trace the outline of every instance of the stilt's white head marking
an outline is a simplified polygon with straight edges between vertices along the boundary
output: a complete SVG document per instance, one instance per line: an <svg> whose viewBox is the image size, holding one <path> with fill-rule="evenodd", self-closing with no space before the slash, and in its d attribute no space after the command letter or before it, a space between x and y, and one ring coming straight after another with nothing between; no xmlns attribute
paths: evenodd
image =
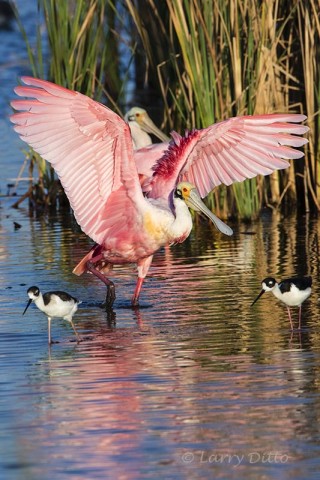
<svg viewBox="0 0 320 480"><path fill-rule="evenodd" d="M262 286L262 289L259 294L256 298L251 305L252 306L254 305L265 292L272 291L276 285L277 283L275 279L271 277L267 277L261 282Z"/></svg>
<svg viewBox="0 0 320 480"><path fill-rule="evenodd" d="M29 288L27 292L28 295L31 300L34 300L39 297L40 293L40 289L38 288L39 287L33 286Z"/></svg>
<svg viewBox="0 0 320 480"><path fill-rule="evenodd" d="M272 291L277 283L275 279L271 277L266 277L262 282L262 288L265 292Z"/></svg>
<svg viewBox="0 0 320 480"><path fill-rule="evenodd" d="M27 290L28 297L29 295L29 300L23 314L24 315L31 303L38 298L40 294L40 289L34 285Z"/></svg>

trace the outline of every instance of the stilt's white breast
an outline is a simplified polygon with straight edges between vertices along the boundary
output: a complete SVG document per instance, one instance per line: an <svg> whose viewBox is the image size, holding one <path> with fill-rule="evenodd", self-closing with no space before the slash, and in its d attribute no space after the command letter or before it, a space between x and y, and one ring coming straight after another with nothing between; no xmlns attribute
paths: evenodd
<svg viewBox="0 0 320 480"><path fill-rule="evenodd" d="M290 307L291 306L299 306L310 296L311 292L311 288L309 287L305 289L301 290L298 289L295 284L291 283L290 291L282 293L277 284L275 287L272 291L272 292L277 298Z"/></svg>
<svg viewBox="0 0 320 480"><path fill-rule="evenodd" d="M45 305L41 294L35 301L35 303L39 309L45 313L48 317L55 318L53 317L59 318L72 317L75 312L76 312L78 305L73 299L67 300L63 300L56 294L52 293L50 296L50 301Z"/></svg>

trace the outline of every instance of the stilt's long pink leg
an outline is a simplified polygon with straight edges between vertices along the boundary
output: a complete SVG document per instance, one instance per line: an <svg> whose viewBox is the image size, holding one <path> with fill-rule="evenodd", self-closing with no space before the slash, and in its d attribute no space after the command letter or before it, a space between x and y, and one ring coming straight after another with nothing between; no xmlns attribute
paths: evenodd
<svg viewBox="0 0 320 480"><path fill-rule="evenodd" d="M299 310L299 325L298 329L301 330L301 313L302 305L300 305Z"/></svg>
<svg viewBox="0 0 320 480"><path fill-rule="evenodd" d="M71 325L73 329L77 339L77 343L81 342L80 341L80 338L74 324L72 320L72 317L70 320Z"/></svg>
<svg viewBox="0 0 320 480"><path fill-rule="evenodd" d="M49 344L53 343L51 341L51 319L52 318L48 317L48 342Z"/></svg>
<svg viewBox="0 0 320 480"><path fill-rule="evenodd" d="M288 314L291 327L291 330L293 330L293 325L291 315L290 309L287 305Z"/></svg>

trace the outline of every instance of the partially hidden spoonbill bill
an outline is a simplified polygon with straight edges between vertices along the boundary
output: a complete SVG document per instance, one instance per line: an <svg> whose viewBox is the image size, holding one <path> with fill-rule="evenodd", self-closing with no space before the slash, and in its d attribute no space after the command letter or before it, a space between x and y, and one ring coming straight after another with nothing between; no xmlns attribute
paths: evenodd
<svg viewBox="0 0 320 480"><path fill-rule="evenodd" d="M278 169L289 167L288 159L302 158L303 152L294 148L303 146L308 140L300 136L308 131L308 127L300 124L306 117L300 114L272 114L234 117L200 130L187 131L184 137L175 132L171 133L172 140L158 148L153 146L135 150L129 125L112 110L82 94L43 80L22 76L22 81L26 86L16 86L15 93L25 99L15 99L11 104L15 111L11 118L20 137L53 166L68 197L80 228L96 243L72 271L79 276L88 271L100 278L107 285L106 308L111 308L115 298L114 284L107 276L114 265L132 263L137 264L138 278L132 300L132 306L138 305L141 287L150 267L154 253L163 246L183 242L189 235L192 228L192 218L188 208L203 212L223 234L232 235L232 230L209 210L201 200L215 187L221 184L229 185L260 174L267 175ZM150 151L150 158L140 170L139 159L148 155Z"/></svg>
<svg viewBox="0 0 320 480"><path fill-rule="evenodd" d="M27 291L29 300L23 313L23 316L32 302L34 302L38 309L46 315L48 319L48 343L52 344L51 331L51 318L62 318L70 323L76 336L78 342L81 340L77 332L72 319L78 308L78 306L81 302L74 297L63 291L52 291L42 294L40 290L37 286L32 286Z"/></svg>
<svg viewBox="0 0 320 480"><path fill-rule="evenodd" d="M149 134L154 134L157 138L163 142L168 142L169 138L156 126L149 116L147 112L143 109L139 107L132 107L125 115L124 119L128 123L130 130L132 138L133 143L133 147L137 150L148 146L152 144L152 140Z"/></svg>
<svg viewBox="0 0 320 480"><path fill-rule="evenodd" d="M309 276L305 277L294 277L282 280L278 283L273 277L267 277L262 282L262 289L259 294L251 305L252 307L265 292L272 292L274 296L287 306L288 315L290 323L291 330L293 330L293 323L290 308L295 306L299 307L299 324L298 329L301 330L301 315L302 303L310 297L311 293L312 281L312 277Z"/></svg>

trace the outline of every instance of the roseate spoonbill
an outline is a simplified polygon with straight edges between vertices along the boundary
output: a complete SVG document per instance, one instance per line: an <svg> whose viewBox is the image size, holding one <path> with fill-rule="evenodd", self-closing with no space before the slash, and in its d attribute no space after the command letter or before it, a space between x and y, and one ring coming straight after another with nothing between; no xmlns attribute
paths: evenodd
<svg viewBox="0 0 320 480"><path fill-rule="evenodd" d="M163 155L169 144L169 138L159 129L154 124L145 110L138 107L132 107L125 115L124 119L129 124L133 144L135 161L138 169L139 178L141 184L150 177L152 176L153 172L152 168L155 162ZM158 139L162 140L162 143L152 144L152 140L148 133L155 135Z"/></svg>
<svg viewBox="0 0 320 480"><path fill-rule="evenodd" d="M74 269L75 275L90 272L99 277L107 286L106 306L111 307L115 298L114 285L105 275L114 264L137 263L138 279L132 301L132 305L137 305L142 284L151 264L153 254L162 246L184 241L191 231L192 221L188 207L202 211L213 221L218 229L229 236L233 231L209 211L201 201L214 187L222 183L226 185L262 174L266 175L289 166L287 159L303 157L303 153L292 148L301 146L308 141L296 135L304 134L309 128L298 124L305 119L305 115L281 114L234 117L203 129L189 132L183 137L173 131L172 139L163 155L153 162L152 175L148 180L143 174L143 188L139 180L139 167L133 148L129 125L108 108L77 92L72 91L46 81L24 76L22 80L27 86L15 87L16 94L27 99L13 101L12 106L18 112L11 116L16 132L45 159L53 165L66 192L78 223L82 230L97 243Z"/></svg>
<svg viewBox="0 0 320 480"><path fill-rule="evenodd" d="M265 292L272 292L274 296L287 305L287 309L291 328L293 331L293 324L290 309L291 306L299 306L299 331L301 328L301 312L302 304L311 294L312 279L309 275L308 277L294 277L282 280L279 284L273 277L266 277L262 282L262 290L254 301L251 306L253 306Z"/></svg>
<svg viewBox="0 0 320 480"><path fill-rule="evenodd" d="M33 300L39 310L46 314L48 319L48 343L52 344L51 333L51 318L62 318L70 322L76 336L77 342L81 341L73 323L72 317L76 313L78 306L81 302L67 293L62 291L52 291L42 294L40 290L37 286L32 286L27 291L29 298L29 300L23 314L24 315Z"/></svg>
<svg viewBox="0 0 320 480"><path fill-rule="evenodd" d="M133 107L126 113L124 119L129 125L131 133L134 149L139 149L147 146L152 144L152 140L148 133L151 133L164 142L168 142L169 138L159 129L156 126L151 119L148 114L144 109L137 107Z"/></svg>

